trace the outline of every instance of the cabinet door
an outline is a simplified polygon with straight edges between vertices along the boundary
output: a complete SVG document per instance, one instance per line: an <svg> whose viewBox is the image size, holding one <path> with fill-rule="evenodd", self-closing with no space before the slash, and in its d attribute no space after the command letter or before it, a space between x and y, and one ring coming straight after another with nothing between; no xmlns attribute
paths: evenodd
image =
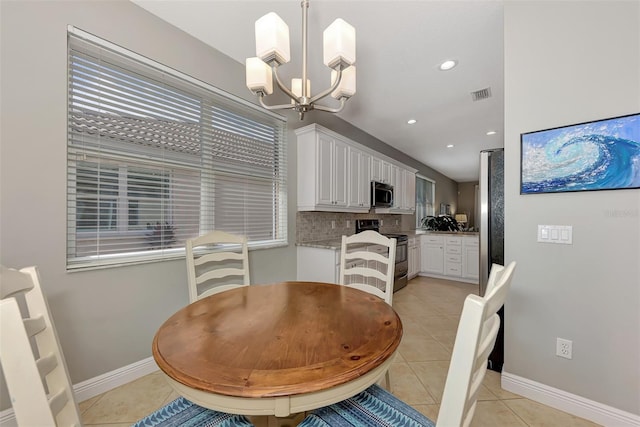
<svg viewBox="0 0 640 427"><path fill-rule="evenodd" d="M382 169L382 160L378 158L372 156L371 161L371 179L372 181L383 182Z"/></svg>
<svg viewBox="0 0 640 427"><path fill-rule="evenodd" d="M463 241L463 272L462 270L463 277L471 279L479 279L479 253L478 238L470 238L466 237Z"/></svg>
<svg viewBox="0 0 640 427"><path fill-rule="evenodd" d="M399 167L395 165L391 165L391 184L394 188L394 193L393 208L398 209L402 209L404 205L404 170Z"/></svg>
<svg viewBox="0 0 640 427"><path fill-rule="evenodd" d="M349 148L349 168L348 191L348 207L355 207L360 206L360 170L361 152L353 148Z"/></svg>
<svg viewBox="0 0 640 427"><path fill-rule="evenodd" d="M404 209L413 212L415 211L415 188L416 182L415 173L408 170L404 170Z"/></svg>
<svg viewBox="0 0 640 427"><path fill-rule="evenodd" d="M333 184L334 142L333 138L331 138L322 134L318 134L317 149L317 155L318 169L316 187L317 185L316 191L317 197L316 204L321 205L333 205L334 200L333 195Z"/></svg>
<svg viewBox="0 0 640 427"><path fill-rule="evenodd" d="M420 266L421 262L420 257L420 245L414 240L410 240L408 247L408 278L412 278L416 276L420 270Z"/></svg>
<svg viewBox="0 0 640 427"><path fill-rule="evenodd" d="M382 161L382 182L387 183L391 183L392 177L392 175L391 164L385 161Z"/></svg>
<svg viewBox="0 0 640 427"><path fill-rule="evenodd" d="M366 153L362 152L360 156L360 160L359 165L360 165L359 174L359 202L361 207L365 208L369 208L371 204L371 159L371 155Z"/></svg>
<svg viewBox="0 0 640 427"><path fill-rule="evenodd" d="M442 244L432 244L424 242L421 245L421 271L436 274L444 274L444 248Z"/></svg>
<svg viewBox="0 0 640 427"><path fill-rule="evenodd" d="M333 200L335 205L345 207L347 206L347 196L348 178L347 174L348 168L348 148L346 144L340 141L336 140L334 142L334 168L333 172L334 194Z"/></svg>
<svg viewBox="0 0 640 427"><path fill-rule="evenodd" d="M348 207L353 208L361 208L366 209L370 207L370 169L371 155L350 147L349 150L349 168L348 191Z"/></svg>

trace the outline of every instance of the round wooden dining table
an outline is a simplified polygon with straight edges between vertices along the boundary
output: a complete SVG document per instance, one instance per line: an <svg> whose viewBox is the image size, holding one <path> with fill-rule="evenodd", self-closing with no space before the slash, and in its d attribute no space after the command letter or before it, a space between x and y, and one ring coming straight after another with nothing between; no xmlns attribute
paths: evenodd
<svg viewBox="0 0 640 427"><path fill-rule="evenodd" d="M249 415L273 415L283 417L329 405L357 394L379 380L390 366L402 338L402 323L396 312L380 298L359 290L334 284L310 282L285 282L277 284L244 286L207 297L180 309L161 326L154 337L152 350L154 359L173 387L179 394L201 406L229 413Z"/></svg>

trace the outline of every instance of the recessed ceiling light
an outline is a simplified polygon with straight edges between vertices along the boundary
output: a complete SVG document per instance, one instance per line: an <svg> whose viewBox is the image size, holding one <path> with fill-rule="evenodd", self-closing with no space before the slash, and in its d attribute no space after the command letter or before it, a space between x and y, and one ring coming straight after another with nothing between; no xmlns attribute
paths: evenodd
<svg viewBox="0 0 640 427"><path fill-rule="evenodd" d="M406 122L409 124L414 124L418 121L415 119L411 119Z"/></svg>
<svg viewBox="0 0 640 427"><path fill-rule="evenodd" d="M449 144L445 147L449 148L453 148L455 146L453 144Z"/></svg>
<svg viewBox="0 0 640 427"><path fill-rule="evenodd" d="M453 68L457 65L457 61L455 60L447 60L440 64L439 69L443 71L447 71L452 69Z"/></svg>
<svg viewBox="0 0 640 427"><path fill-rule="evenodd" d="M489 136L491 135L495 135L497 132L492 130L490 131L489 131L485 134Z"/></svg>

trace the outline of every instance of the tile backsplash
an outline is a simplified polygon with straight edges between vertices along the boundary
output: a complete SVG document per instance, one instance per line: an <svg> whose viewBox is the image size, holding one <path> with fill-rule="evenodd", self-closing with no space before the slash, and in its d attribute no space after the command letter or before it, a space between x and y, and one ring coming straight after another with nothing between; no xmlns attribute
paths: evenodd
<svg viewBox="0 0 640 427"><path fill-rule="evenodd" d="M355 233L355 220L360 219L377 219L381 220L382 224L380 228L380 233L397 233L415 228L415 215L383 214L362 214L330 212L305 212L296 212L296 243L309 242L339 238L343 235L350 235Z"/></svg>

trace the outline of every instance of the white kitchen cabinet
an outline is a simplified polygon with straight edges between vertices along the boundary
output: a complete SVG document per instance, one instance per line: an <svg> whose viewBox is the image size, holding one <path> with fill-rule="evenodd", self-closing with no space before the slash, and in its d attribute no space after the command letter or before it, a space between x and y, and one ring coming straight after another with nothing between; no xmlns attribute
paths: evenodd
<svg viewBox="0 0 640 427"><path fill-rule="evenodd" d="M348 143L337 134L315 126L309 126L296 131L298 139L298 210L337 211L352 212L356 211L367 212L370 207L364 206L356 210L348 208L349 168Z"/></svg>
<svg viewBox="0 0 640 427"><path fill-rule="evenodd" d="M389 162L378 157L373 156L371 160L371 180L388 184L391 184L392 178L392 164Z"/></svg>
<svg viewBox="0 0 640 427"><path fill-rule="evenodd" d="M420 237L421 255L421 272L442 275L444 274L444 237L437 235L424 235Z"/></svg>
<svg viewBox="0 0 640 427"><path fill-rule="evenodd" d="M318 166L318 185L316 205L321 205L342 207L346 207L347 203L347 145L336 139L318 132L317 138Z"/></svg>
<svg viewBox="0 0 640 427"><path fill-rule="evenodd" d="M465 278L477 281L479 280L479 241L478 236L463 236L462 241L463 258L462 271L462 276Z"/></svg>
<svg viewBox="0 0 640 427"><path fill-rule="evenodd" d="M313 281L329 283L339 283L340 249L321 248L304 246L297 246L297 281Z"/></svg>
<svg viewBox="0 0 640 427"><path fill-rule="evenodd" d="M397 186L402 204L394 208L386 208L377 213L414 213L413 209L407 209L409 197L413 207L415 195L415 181L413 184L411 196L406 195L406 173L415 174L415 170L386 158L385 156L317 124L313 124L295 130L297 137L297 145L298 189L297 193L298 211L322 211L368 213L371 206L371 180L389 183L398 180Z"/></svg>
<svg viewBox="0 0 640 427"><path fill-rule="evenodd" d="M404 175L404 195L403 206L404 210L410 213L415 213L415 195L416 181L415 172L406 169L403 171Z"/></svg>
<svg viewBox="0 0 640 427"><path fill-rule="evenodd" d="M431 277L442 278L470 283L477 284L479 276L478 235L459 235L442 233L444 234L426 234L420 236L421 248L421 264L420 275Z"/></svg>
<svg viewBox="0 0 640 427"><path fill-rule="evenodd" d="M391 178L389 183L393 186L394 192L394 197L393 206L389 208L376 209L376 213L409 214L415 214L415 170L406 169L398 165L391 164L389 169ZM376 180L373 177L373 165L372 168L372 180ZM374 163L375 158L372 158L372 166Z"/></svg>
<svg viewBox="0 0 640 427"><path fill-rule="evenodd" d="M394 189L393 210L398 211L403 209L405 196L404 191L404 169L403 169L396 165L391 165L391 184Z"/></svg>
<svg viewBox="0 0 640 427"><path fill-rule="evenodd" d="M448 276L457 277L462 277L462 237L454 236L445 236L444 240L445 242L445 265L444 274Z"/></svg>
<svg viewBox="0 0 640 427"><path fill-rule="evenodd" d="M340 263L341 247L334 248L328 247L321 247L305 246L299 245L297 248L297 275L296 280L301 281L313 281L338 284L340 281ZM371 245L366 247L367 251L386 254L389 248L379 245ZM369 261L368 267L376 269L386 274L386 265L373 261ZM356 266L363 266L368 262L364 260L353 260L348 263L348 268ZM384 286L377 278L369 278L368 283L373 286Z"/></svg>
<svg viewBox="0 0 640 427"><path fill-rule="evenodd" d="M410 279L417 276L420 271L421 261L420 255L421 251L420 244L420 240L418 236L413 236L408 238L408 279Z"/></svg>
<svg viewBox="0 0 640 427"><path fill-rule="evenodd" d="M370 179L371 155L363 151L353 147L348 147L349 156L348 175L348 194L347 207L369 212L371 203Z"/></svg>

